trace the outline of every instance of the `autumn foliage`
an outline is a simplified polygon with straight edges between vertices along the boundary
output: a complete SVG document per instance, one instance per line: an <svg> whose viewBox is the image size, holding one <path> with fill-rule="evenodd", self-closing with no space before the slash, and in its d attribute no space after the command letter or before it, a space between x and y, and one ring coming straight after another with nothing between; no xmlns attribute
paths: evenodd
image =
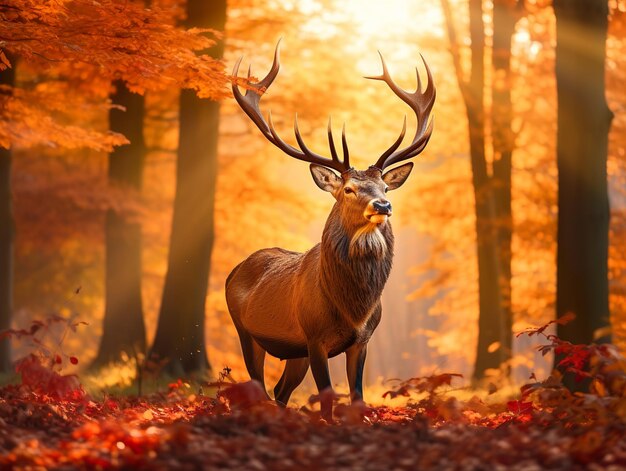
<svg viewBox="0 0 626 471"><path fill-rule="evenodd" d="M174 4L161 6L157 3L147 10L142 2L108 0L97 2L85 0L59 1L43 1L20 0L0 3L0 37L2 44L0 55L0 70L18 65L37 78L32 85L0 88L0 146L45 144L69 148L90 147L96 150L111 150L113 146L125 143L127 139L122 135L94 130L84 126L75 116L77 106L97 111L107 107L107 97L111 80L123 79L131 90L138 93L175 87L194 89L201 97L216 99L226 96L226 79L221 62L199 52L213 45L218 32L198 29L185 30L174 26L181 13Z"/></svg>

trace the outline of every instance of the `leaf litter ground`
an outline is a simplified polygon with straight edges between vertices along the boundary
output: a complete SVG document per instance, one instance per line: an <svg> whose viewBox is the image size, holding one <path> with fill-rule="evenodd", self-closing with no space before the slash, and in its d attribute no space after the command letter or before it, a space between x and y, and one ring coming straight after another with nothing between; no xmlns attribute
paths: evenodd
<svg viewBox="0 0 626 471"><path fill-rule="evenodd" d="M450 386L459 374L440 374L397 382L384 396L405 399L402 406L347 405L345 398L337 396L332 425L320 419L313 396L306 407L282 409L267 399L261 386L256 382L234 383L224 381L210 385L210 395L179 380L169 385L168 391L136 397L120 396L95 399L86 394L76 376L60 374L57 354L29 354L16 364L22 384L0 387L0 469L120 469L321 470L406 470L425 469L448 470L626 470L626 361L612 345L573 345L548 333L542 328L525 330L524 334L542 336L547 342L538 349L543 353L560 354L559 368L583 384L585 392L573 393L564 386L561 374L556 371L542 382L533 377L512 399L497 400L486 392L461 399ZM33 335L30 331L17 331L14 335Z"/></svg>
<svg viewBox="0 0 626 471"><path fill-rule="evenodd" d="M170 392L139 398L107 398L97 402L84 398L61 399L30 391L21 386L6 386L0 392L0 469L246 469L250 470L335 469L393 470L434 469L518 469L523 470L626 469L626 425L621 417L606 406L606 401L571 394L570 412L540 404L549 398L537 397L488 405L476 398L463 402L435 391L405 406L369 408L339 404L335 407L336 424L327 424L310 408L282 409L267 401L258 401L264 394L255 382L231 384L215 398L192 394L184 387L170 388Z"/></svg>

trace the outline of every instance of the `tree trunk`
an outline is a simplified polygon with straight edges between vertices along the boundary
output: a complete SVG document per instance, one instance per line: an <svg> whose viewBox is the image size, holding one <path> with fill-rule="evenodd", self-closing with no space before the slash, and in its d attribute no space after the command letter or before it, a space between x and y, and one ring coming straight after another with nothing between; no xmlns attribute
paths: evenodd
<svg viewBox="0 0 626 471"><path fill-rule="evenodd" d="M12 208L11 173L11 150L0 147L0 331L11 328L13 288L13 265L14 243L14 222ZM12 372L11 361L10 338L0 339L0 373ZM9 57L13 67L0 72L0 84L14 87L15 79L15 58Z"/></svg>
<svg viewBox="0 0 626 471"><path fill-rule="evenodd" d="M476 349L476 358L473 380L478 382L484 378L486 370L499 368L512 356L511 259L512 220L511 209L511 157L514 144L511 128L512 117L510 68L511 40L519 14L516 10L521 2L517 0L497 0L494 5L494 33L492 93L493 105L491 120L493 131L493 142L487 143L485 128L486 116L484 99L485 77L485 27L483 19L482 0L469 0L469 13L471 68L469 81L464 81L458 43L454 29L451 8L447 0L441 0L451 46L456 75L462 94L468 119L471 167L475 202L479 297L478 339ZM490 176L486 157L486 148L488 144L493 146L494 156L493 172Z"/></svg>
<svg viewBox="0 0 626 471"><path fill-rule="evenodd" d="M111 208L106 214L106 241L105 312L103 323L103 332L98 354L92 366L97 367L113 361L119 361L122 351L132 356L138 352L144 352L146 347L146 334L143 316L141 289L142 266L141 261L142 250L141 225L131 220ZM112 109L109 114L110 130L124 134L131 143L118 147L109 155L109 181L111 185L117 185L136 192L141 191L145 152L145 145L143 133L144 105L144 97L129 91L123 81L118 80L113 83L115 90L111 97L114 104L123 106L126 110Z"/></svg>
<svg viewBox="0 0 626 471"><path fill-rule="evenodd" d="M499 339L492 339L500 342L500 360L503 364L512 358L513 338L512 287L512 240L513 222L511 204L512 180L512 155L515 143L512 127L513 111L511 97L512 81L510 64L511 60L511 43L522 5L521 0L496 0L494 4L493 19L494 30L492 56L493 73L492 86L492 106L491 121L492 125L493 167L492 185L495 205L497 238L499 253L499 268L502 322Z"/></svg>
<svg viewBox="0 0 626 471"><path fill-rule="evenodd" d="M558 169L558 202L557 297L556 308L558 317L570 312L577 316L574 321L557 329L558 336L575 344L586 344L594 341L594 332L609 325L608 282L608 261L609 207L607 181L608 138L612 117L605 98L605 59L608 18L608 0L553 0L557 23L556 68L558 103L557 161ZM606 335L600 340L609 341L611 336Z"/></svg>
<svg viewBox="0 0 626 471"><path fill-rule="evenodd" d="M489 351L489 346L495 341L500 341L502 330L502 306L499 281L498 250L495 221L496 211L490 178L487 167L485 152L485 123L484 100L485 73L484 66L485 41L482 0L469 0L469 9L472 68L465 99L469 125L470 147L470 154L475 201L477 247L479 286L479 312L477 352L473 380L483 379L486 369L499 368L501 361L499 351Z"/></svg>
<svg viewBox="0 0 626 471"><path fill-rule="evenodd" d="M168 265L156 336L150 354L152 360L160 361L167 360L165 371L175 376L209 372L210 368L205 348L205 305L214 237L214 204L217 168L217 152L219 113L219 103L198 98L193 91L182 90L180 100L180 127L174 208ZM201 0L187 0L187 27L201 27L224 30L226 16L226 0L208 2ZM207 52L214 58L221 58L223 54L223 41L219 42Z"/></svg>

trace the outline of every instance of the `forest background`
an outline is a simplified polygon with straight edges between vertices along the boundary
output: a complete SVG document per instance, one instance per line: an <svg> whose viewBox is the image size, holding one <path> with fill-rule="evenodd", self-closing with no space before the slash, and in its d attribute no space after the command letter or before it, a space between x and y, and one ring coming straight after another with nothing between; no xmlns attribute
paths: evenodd
<svg viewBox="0 0 626 471"><path fill-rule="evenodd" d="M236 379L247 378L223 293L224 279L236 264L254 250L275 245L302 252L317 242L333 200L312 185L305 164L285 157L262 138L229 96L229 70L240 55L258 77L268 70L278 38L283 37L281 74L261 104L264 112L270 109L281 136L289 136L295 111L308 144L315 150L327 149L325 131L328 114L337 125L345 120L353 164L366 168L396 137L407 109L384 85L361 78L381 71L376 49L383 53L395 80L405 89L413 88L421 53L431 67L438 94L435 110L435 133L408 183L393 195L396 250L394 269L383 296L383 320L371 341L366 372L366 384L393 377L407 378L444 371L462 373L466 379L526 381L532 373L545 378L553 362L536 351L533 340L513 334L566 313L557 304L557 228L559 211L557 129L557 24L551 1L390 1L384 3L351 1L191 2L152 1L149 10L131 2L20 2L1 2L3 64L0 120L0 144L7 148L0 156L5 206L0 234L7 270L2 272L2 328L27 328L35 320L57 315L87 324L74 333L50 332L64 340L51 348L80 361L66 372L114 360L123 362L99 376L103 386L130 381L147 347L170 356L174 376L204 369L209 362L215 374L227 365ZM606 75L599 92L612 112L606 163L610 218L607 272L582 270L569 269L581 283L606 278L610 307L575 313L586 338L571 338L581 342L610 337L622 351L626 344L626 249L625 34L626 2L608 1L608 37L600 47L582 40L574 49L593 55ZM24 356L33 346L16 338L4 339L3 368L10 371L9 359ZM196 248L192 270L179 269L188 256L171 247ZM173 27L180 25L226 31L217 35ZM498 265L489 282L483 256ZM280 361L269 366L268 375L278 377ZM588 141L602 153L602 139ZM173 318L182 330L166 328ZM204 49L204 59L190 52ZM584 73L578 82L592 82ZM221 99L219 108L207 99ZM485 218L484 204L493 206ZM342 382L338 369L332 380ZM196 5L195 15L184 14ZM210 133L219 124L219 136Z"/></svg>

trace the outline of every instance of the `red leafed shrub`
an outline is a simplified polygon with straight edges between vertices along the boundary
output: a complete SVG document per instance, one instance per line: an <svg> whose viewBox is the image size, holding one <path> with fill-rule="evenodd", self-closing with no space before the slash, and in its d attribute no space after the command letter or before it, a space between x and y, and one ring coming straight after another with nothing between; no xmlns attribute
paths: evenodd
<svg viewBox="0 0 626 471"><path fill-rule="evenodd" d="M63 341L68 333L75 332L80 325L85 325L87 323L75 320L75 316L68 318L57 315L52 315L43 320L33 320L29 329L11 329L0 332L0 338L11 337L19 341L27 341L33 352L15 362L16 372L21 375L22 386L35 393L58 399L77 401L85 399L85 393L76 375L61 375L64 358L74 365L78 364L78 357L70 356L63 352Z"/></svg>
<svg viewBox="0 0 626 471"><path fill-rule="evenodd" d="M526 384L521 389L523 403L532 402L534 408L557 419L567 426L580 425L588 425L599 422L622 421L626 420L626 360L612 344L573 344L545 331L550 324L564 324L574 320L574 315L566 315L541 327L528 329L518 335L542 335L548 342L536 348L544 355L552 351L557 359L556 368L547 379ZM583 392L572 392L563 383L563 373L573 373L577 382L586 381Z"/></svg>
<svg viewBox="0 0 626 471"><path fill-rule="evenodd" d="M575 319L574 314L568 314L537 328L527 329L516 336L525 335L529 336L538 335L544 336L548 343L536 347L545 356L548 352L553 352L557 359L557 367L563 372L574 373L577 382L587 378L592 379L590 392L595 393L601 396L609 395L626 396L626 359L622 356L614 345L608 344L573 344L569 341L563 340L554 334L546 334L545 330L552 324L564 325ZM555 374L550 379L550 387L554 388L554 382L560 382L560 374ZM526 385L525 388L532 387L534 385Z"/></svg>
<svg viewBox="0 0 626 471"><path fill-rule="evenodd" d="M388 391L383 394L384 398L389 397L392 399L398 396L408 396L412 393L426 393L432 396L440 388L444 386L450 386L451 382L454 377L462 378L462 375L453 373L446 373L429 376L413 378L400 382L395 388Z"/></svg>
<svg viewBox="0 0 626 471"><path fill-rule="evenodd" d="M404 396L408 397L414 394L425 394L425 396L415 404L420 414L429 419L435 422L460 419L462 414L462 406L456 398L452 397L446 397L443 393L442 388L449 387L454 378L462 378L462 375L453 373L444 373L422 377L412 378L408 380L399 382L395 388L388 391L383 394L384 398L389 397L392 399L399 396Z"/></svg>
<svg viewBox="0 0 626 471"><path fill-rule="evenodd" d="M57 399L70 400L81 400L85 398L85 393L76 375L62 375L50 368L43 365L41 359L33 353L16 362L16 371L21 374L22 385L34 392L52 397Z"/></svg>

